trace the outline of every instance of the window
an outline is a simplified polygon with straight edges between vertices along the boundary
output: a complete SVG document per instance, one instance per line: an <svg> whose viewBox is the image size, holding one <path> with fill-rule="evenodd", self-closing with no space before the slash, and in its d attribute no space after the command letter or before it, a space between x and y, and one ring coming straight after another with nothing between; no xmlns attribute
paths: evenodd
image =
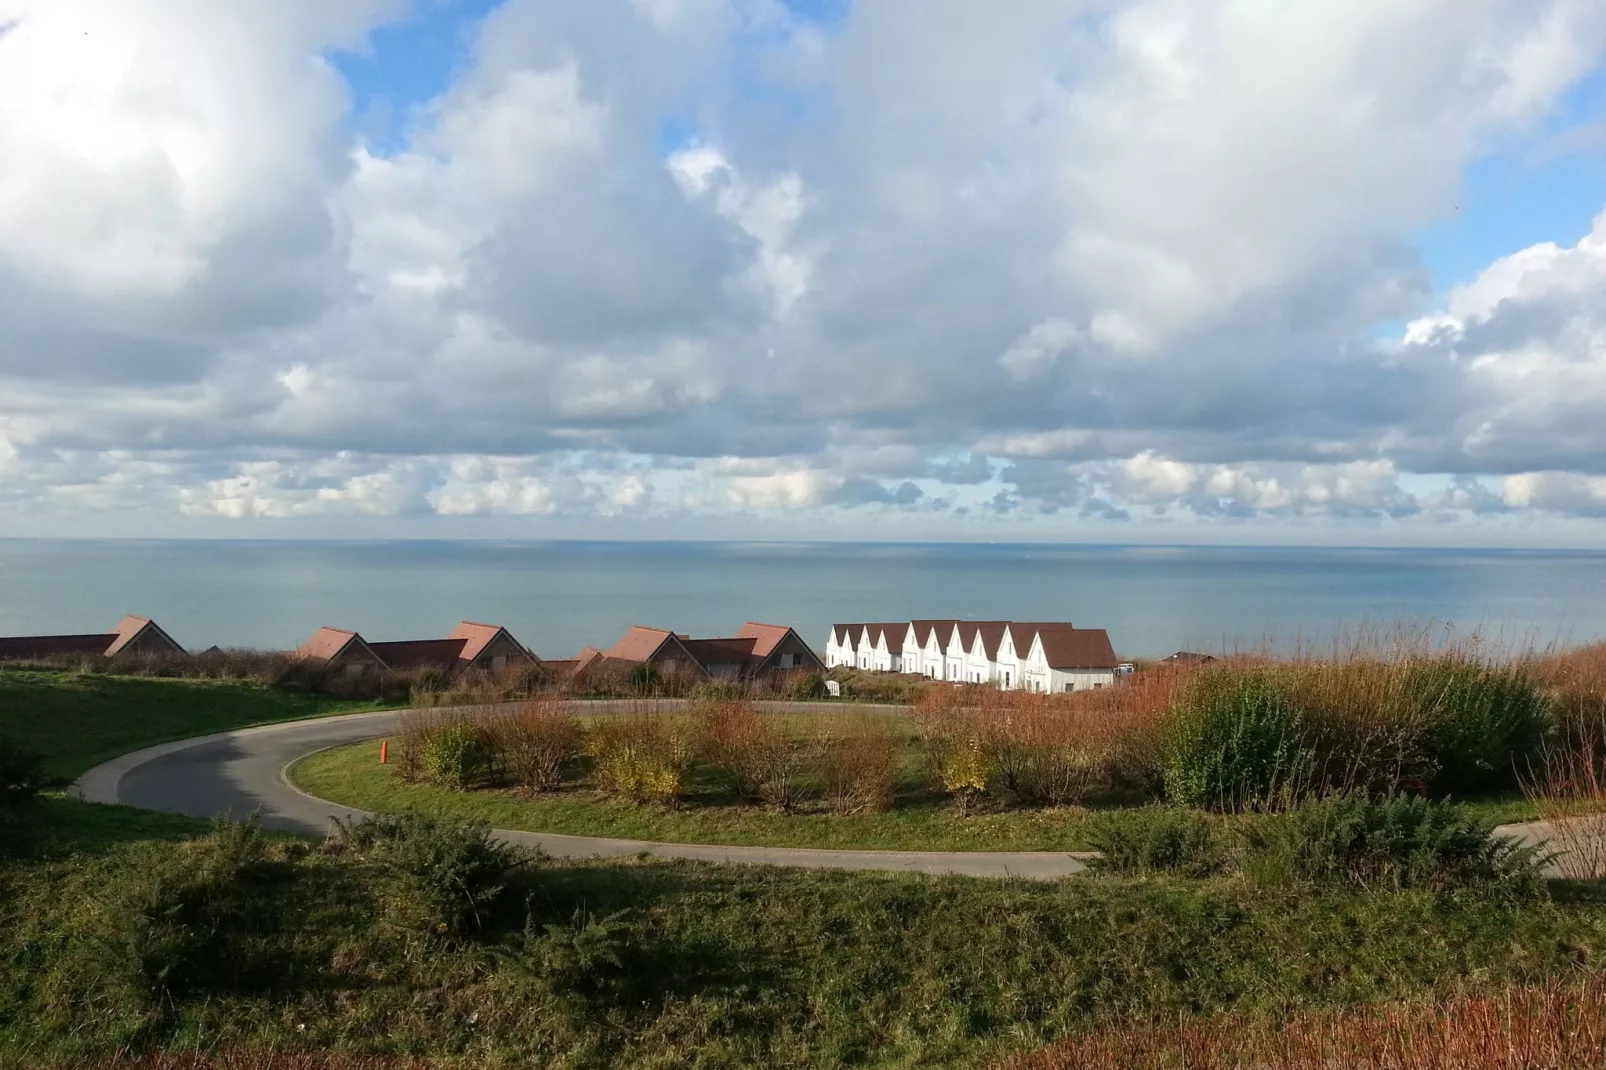
<svg viewBox="0 0 1606 1070"><path fill-rule="evenodd" d="M794 655L790 654L782 654L780 657L780 668L790 668L794 666Z"/></svg>
<svg viewBox="0 0 1606 1070"><path fill-rule="evenodd" d="M493 673L499 673L505 670L507 663L507 656L498 655L491 658L491 668Z"/></svg>

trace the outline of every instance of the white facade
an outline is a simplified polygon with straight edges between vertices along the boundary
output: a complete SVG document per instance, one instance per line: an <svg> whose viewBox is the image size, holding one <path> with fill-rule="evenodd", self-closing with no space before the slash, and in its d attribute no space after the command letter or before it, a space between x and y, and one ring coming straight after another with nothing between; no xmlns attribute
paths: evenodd
<svg viewBox="0 0 1606 1070"><path fill-rule="evenodd" d="M1022 687L1021 654L1017 652L1015 628L1011 626L1006 628L999 645L998 656L994 664L994 679L999 689L1010 690ZM1027 652L1034 636L1025 636L1019 640L1027 646Z"/></svg>
<svg viewBox="0 0 1606 1070"><path fill-rule="evenodd" d="M963 624L956 623L949 632L944 648L944 681L962 682L967 680L966 667L966 658L967 652L964 640L965 628Z"/></svg>
<svg viewBox="0 0 1606 1070"><path fill-rule="evenodd" d="M922 653L922 674L936 680L944 680L945 651L942 640L940 627L933 627L927 632Z"/></svg>
<svg viewBox="0 0 1606 1070"><path fill-rule="evenodd" d="M888 672L900 672L903 659L903 633L890 628L883 628L877 636L874 649L873 666L877 671Z"/></svg>
<svg viewBox="0 0 1606 1070"><path fill-rule="evenodd" d="M997 678L997 663L988 657L983 636L979 627L975 632L969 648L966 652L964 663L965 680L976 683L987 684L993 683Z"/></svg>
<svg viewBox="0 0 1606 1070"><path fill-rule="evenodd" d="M1056 693L1096 689L1111 685L1115 679L1115 668L1064 666L1051 666L1046 655L1041 633L1034 636L1027 658L1022 663L1022 683L1027 690L1046 693Z"/></svg>
<svg viewBox="0 0 1606 1070"><path fill-rule="evenodd" d="M856 665L856 647L850 634L852 626L838 625L833 627L825 649L825 661L827 668Z"/></svg>

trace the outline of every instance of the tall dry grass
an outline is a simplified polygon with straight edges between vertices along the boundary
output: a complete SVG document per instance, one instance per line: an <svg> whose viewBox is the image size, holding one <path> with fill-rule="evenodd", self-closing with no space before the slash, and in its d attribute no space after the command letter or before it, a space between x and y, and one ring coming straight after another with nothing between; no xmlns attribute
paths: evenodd
<svg viewBox="0 0 1606 1070"><path fill-rule="evenodd" d="M1178 1027L1122 1025L1066 1039L1053 1047L996 1064L996 1070L1208 1070L1292 1068L1315 1070L1601 1070L1606 1067L1606 977L1594 975L1539 986L1514 988L1490 995L1469 995L1432 1002L1367 1006L1344 1011L1301 1015L1282 1025L1231 1018Z"/></svg>
<svg viewBox="0 0 1606 1070"><path fill-rule="evenodd" d="M1593 688L1606 686L1606 645L1577 651L1538 670L1563 696L1559 704L1556 729L1523 776L1523 789L1549 827L1550 847L1558 854L1553 864L1562 876L1577 879L1606 878L1606 708Z"/></svg>
<svg viewBox="0 0 1606 1070"><path fill-rule="evenodd" d="M211 1054L165 1054L123 1055L64 1063L50 1062L35 1064L36 1070L427 1070L444 1064L422 1062L411 1058L334 1053L279 1053L242 1051Z"/></svg>

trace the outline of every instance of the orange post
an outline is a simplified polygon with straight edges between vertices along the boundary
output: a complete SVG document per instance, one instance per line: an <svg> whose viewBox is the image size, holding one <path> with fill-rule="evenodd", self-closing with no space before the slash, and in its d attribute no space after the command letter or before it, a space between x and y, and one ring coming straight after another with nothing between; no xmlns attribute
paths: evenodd
<svg viewBox="0 0 1606 1070"><path fill-rule="evenodd" d="M388 740L382 740L379 760L380 764L388 764Z"/></svg>

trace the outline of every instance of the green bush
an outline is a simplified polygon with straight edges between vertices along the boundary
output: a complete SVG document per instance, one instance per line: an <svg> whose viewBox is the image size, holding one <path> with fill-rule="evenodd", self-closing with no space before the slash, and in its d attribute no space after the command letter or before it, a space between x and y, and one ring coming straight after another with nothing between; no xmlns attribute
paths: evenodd
<svg viewBox="0 0 1606 1070"><path fill-rule="evenodd" d="M1163 760L1165 790L1172 802L1227 811L1263 807L1301 787L1311 765L1311 755L1301 741L1301 714L1282 685L1268 675L1231 669L1203 672L1173 710L1166 727Z"/></svg>
<svg viewBox="0 0 1606 1070"><path fill-rule="evenodd" d="M748 690L742 683L733 680L706 680L698 683L692 688L687 697L694 702L714 702L745 698Z"/></svg>
<svg viewBox="0 0 1606 1070"><path fill-rule="evenodd" d="M392 891L386 898L390 913L406 928L449 938L465 937L487 928L514 898L515 884L529 873L538 856L493 838L487 825L458 822L417 813L376 816L352 825L342 825L341 843L379 865Z"/></svg>
<svg viewBox="0 0 1606 1070"><path fill-rule="evenodd" d="M828 695L823 674L810 672L794 674L787 678L785 685L785 696L792 701L810 701L824 698Z"/></svg>
<svg viewBox="0 0 1606 1070"><path fill-rule="evenodd" d="M1535 849L1519 847L1507 839L1493 835L1491 827L1470 819L1462 806L1408 795L1373 798L1352 792L1307 801L1285 814L1260 818L1247 827L1248 853L1247 870L1260 881L1272 884L1315 884L1342 883L1363 886L1444 888L1470 884L1497 884L1530 891L1542 886L1539 873L1545 860Z"/></svg>
<svg viewBox="0 0 1606 1070"><path fill-rule="evenodd" d="M1123 873L1169 872L1192 877L1205 877L1220 872L1228 861L1227 845L1218 821L1196 811L1174 806L1154 805L1137 808L1095 812L1090 821L1086 833L1091 846L1100 853L1092 868Z"/></svg>
<svg viewBox="0 0 1606 1070"><path fill-rule="evenodd" d="M422 752L424 773L429 781L459 790L472 786L489 772L494 754L490 741L480 726L466 721L457 721L438 728L424 743Z"/></svg>
<svg viewBox="0 0 1606 1070"><path fill-rule="evenodd" d="M1404 674L1399 699L1424 713L1428 724L1429 744L1437 770L1431 782L1435 793L1465 793L1515 784L1516 768L1539 751L1549 720L1548 701L1527 669L1483 664L1462 658L1446 657L1414 663Z"/></svg>

